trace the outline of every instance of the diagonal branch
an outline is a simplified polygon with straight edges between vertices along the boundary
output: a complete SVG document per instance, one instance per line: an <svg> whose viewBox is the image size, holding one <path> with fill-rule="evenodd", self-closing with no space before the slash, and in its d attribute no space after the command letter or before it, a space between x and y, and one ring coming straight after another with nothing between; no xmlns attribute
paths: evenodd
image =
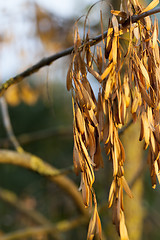
<svg viewBox="0 0 160 240"><path fill-rule="evenodd" d="M11 164L25 168L35 172L46 177L55 183L62 189L71 197L75 204L76 208L82 213L80 214L87 215L88 217L88 212L84 207L82 198L80 192L78 192L77 187L73 182L73 181L66 177L66 176L59 174L59 170L55 168L38 157L34 155L25 152L19 153L14 151L6 150L0 150L0 164Z"/></svg>
<svg viewBox="0 0 160 240"><path fill-rule="evenodd" d="M71 54L74 50L74 46L72 46L58 53L42 59L38 62L27 69L23 72L8 80L0 86L0 96L2 96L7 89L12 85L22 81L24 78L28 77L39 70L40 69L46 66L48 66L52 63L58 59ZM146 17L160 12L160 6L159 8L153 9L143 13L139 15L135 15L131 16L132 17L128 19L122 24L122 28L126 28L130 23L130 21L134 23ZM106 38L107 34L108 31L103 32L105 33L99 35L94 38L90 39L81 46L79 50L81 51L82 50L84 46L90 45L91 46L95 45L103 39Z"/></svg>

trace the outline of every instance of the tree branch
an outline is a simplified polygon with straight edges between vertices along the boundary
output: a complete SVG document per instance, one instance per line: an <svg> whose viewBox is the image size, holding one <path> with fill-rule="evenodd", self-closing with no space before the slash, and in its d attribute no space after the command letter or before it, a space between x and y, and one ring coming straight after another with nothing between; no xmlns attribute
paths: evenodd
<svg viewBox="0 0 160 240"><path fill-rule="evenodd" d="M139 15L135 15L131 16L131 22L134 23L140 20L145 18L146 17L160 12L160 7L157 8L153 9L152 9L148 11L144 12L143 13ZM122 25L123 28L127 27L130 23L130 18L128 18Z"/></svg>
<svg viewBox="0 0 160 240"><path fill-rule="evenodd" d="M25 152L21 153L15 152L16 151L4 150L0 150L0 163L3 164L11 164L25 168L26 168L46 177L57 184L60 188L64 190L73 200L76 206L80 212L84 215L88 215L88 212L84 207L81 195L79 191L77 190L77 186L70 179L65 176L59 174L59 170L55 168L38 157Z"/></svg>
<svg viewBox="0 0 160 240"><path fill-rule="evenodd" d="M2 96L7 89L12 85L21 81L25 78L29 76L38 71L43 67L48 66L53 62L60 58L61 58L70 54L74 51L74 46L72 46L58 53L42 59L38 62L27 69L23 72L8 80L0 86L0 96ZM139 15L134 15L129 18L122 24L122 28L126 28L130 23L130 20L133 24L134 23L146 17L160 12L160 8L157 8L143 13ZM92 46L95 45L103 39L106 38L107 34L108 31L103 32L105 33L99 35L94 38L88 40L87 42L81 44L83 45L79 48L80 52L82 50L84 46L88 45Z"/></svg>

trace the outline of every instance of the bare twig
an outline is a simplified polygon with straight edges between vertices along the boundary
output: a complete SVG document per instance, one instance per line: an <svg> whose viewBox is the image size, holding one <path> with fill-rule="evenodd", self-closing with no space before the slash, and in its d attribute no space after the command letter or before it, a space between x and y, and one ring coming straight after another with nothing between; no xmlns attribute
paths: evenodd
<svg viewBox="0 0 160 240"><path fill-rule="evenodd" d="M25 78L29 76L38 71L43 67L50 65L50 64L58 59L71 54L74 50L74 46L72 46L58 53L42 59L38 62L21 73L12 78L11 78L1 85L0 90L0 96L2 96L7 89L12 85L21 81ZM130 20L133 24L134 23L146 17L160 12L160 8L157 8L143 13L139 15L134 15L130 18L125 21L122 25L122 28L126 28L130 23ZM95 45L106 37L108 31L103 32L105 33L99 35L94 38L90 39L84 44L82 42L82 46L78 49L81 51L82 50L84 46L90 45L91 46Z"/></svg>
<svg viewBox="0 0 160 240"><path fill-rule="evenodd" d="M16 151L4 150L0 150L0 163L3 164L11 164L29 169L42 175L54 182L70 196L73 200L75 204L75 205L82 214L88 216L88 212L84 207L82 199L80 192L78 192L77 187L70 179L63 175L59 174L59 170L55 168L38 157L25 152L21 153L15 152Z"/></svg>
<svg viewBox="0 0 160 240"><path fill-rule="evenodd" d="M15 148L18 152L23 152L23 150L16 138L14 134L13 129L11 123L9 114L7 104L4 98L2 98L4 97L0 98L0 102L1 106L2 114L3 123L7 133L9 139Z"/></svg>
<svg viewBox="0 0 160 240"><path fill-rule="evenodd" d="M124 26L124 28L126 27L130 24L130 20L133 24L134 23L140 20L145 18L146 17L160 12L160 7L154 9L152 9L148 11L141 13L143 14L138 15L134 15L130 18L132 19L128 18L122 25L123 28Z"/></svg>

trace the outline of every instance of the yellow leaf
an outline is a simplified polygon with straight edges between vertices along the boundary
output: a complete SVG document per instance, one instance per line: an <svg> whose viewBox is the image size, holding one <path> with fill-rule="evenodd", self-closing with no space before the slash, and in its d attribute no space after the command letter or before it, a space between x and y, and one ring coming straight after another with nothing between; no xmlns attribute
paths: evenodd
<svg viewBox="0 0 160 240"><path fill-rule="evenodd" d="M90 73L101 83L102 81L102 79L98 72L97 72L93 69L87 65L87 68Z"/></svg>
<svg viewBox="0 0 160 240"><path fill-rule="evenodd" d="M141 118L141 127L140 134L139 141L142 141L144 138L144 121L142 117Z"/></svg>
<svg viewBox="0 0 160 240"><path fill-rule="evenodd" d="M72 85L72 63L71 63L68 70L67 75L66 82L66 86L68 91L71 89Z"/></svg>
<svg viewBox="0 0 160 240"><path fill-rule="evenodd" d="M85 158L85 163L86 163L85 165L86 169L85 169L88 179L88 184L91 188L93 184L95 179L93 168L94 164L90 157L90 156L86 147L82 139L82 138L81 134L77 134L79 135L79 139L81 146L81 148Z"/></svg>
<svg viewBox="0 0 160 240"><path fill-rule="evenodd" d="M112 21L114 32L114 36L118 36L119 34L119 26L118 21L116 17L116 16L113 15L112 17Z"/></svg>
<svg viewBox="0 0 160 240"><path fill-rule="evenodd" d="M97 211L97 204L94 209L94 212L89 223L88 232L87 236L87 240L92 240L94 238L96 226Z"/></svg>
<svg viewBox="0 0 160 240"><path fill-rule="evenodd" d="M73 154L73 159L74 169L77 176L79 173L82 169L81 170L81 165L82 159L80 154L78 150L76 142L74 143Z"/></svg>
<svg viewBox="0 0 160 240"><path fill-rule="evenodd" d="M112 93L112 88L113 82L111 77L110 75L108 79L107 79L104 93L104 98L107 100L110 96Z"/></svg>
<svg viewBox="0 0 160 240"><path fill-rule="evenodd" d="M118 39L117 36L115 36L113 37L112 48L112 54L113 60L113 64L117 64L117 46L118 42L117 44Z"/></svg>
<svg viewBox="0 0 160 240"><path fill-rule="evenodd" d="M144 129L144 133L145 143L146 143L145 150L147 148L149 144L150 134L150 129L147 117L145 112L143 112L142 115L143 125Z"/></svg>
<svg viewBox="0 0 160 240"><path fill-rule="evenodd" d="M90 190L88 185L87 184L87 180L85 176L85 174L86 173L82 172L81 177L81 184L82 196L83 202L86 208L87 207L90 205Z"/></svg>
<svg viewBox="0 0 160 240"><path fill-rule="evenodd" d="M151 24L152 26L151 20L149 16L147 16L146 18L145 16L146 28L149 32L151 29Z"/></svg>
<svg viewBox="0 0 160 240"><path fill-rule="evenodd" d="M133 199L133 195L130 189L126 180L124 176L121 177L121 182L123 187L125 191L131 199L132 197Z"/></svg>
<svg viewBox="0 0 160 240"><path fill-rule="evenodd" d="M116 154L115 150L112 149L112 154L113 168L113 176L116 176L118 172L118 165L117 152Z"/></svg>
<svg viewBox="0 0 160 240"><path fill-rule="evenodd" d="M77 25L75 26L74 37L74 42L75 50L77 50L81 45L81 41L78 29Z"/></svg>
<svg viewBox="0 0 160 240"><path fill-rule="evenodd" d="M143 9L141 13L146 12L154 8L159 4L159 0L154 0L144 9Z"/></svg>
<svg viewBox="0 0 160 240"><path fill-rule="evenodd" d="M116 185L115 180L113 180L110 188L108 202L109 203L108 206L110 208L112 206L115 192L116 190Z"/></svg>
<svg viewBox="0 0 160 240"><path fill-rule="evenodd" d="M154 23L154 27L153 36L153 44L152 46L154 49L157 43L158 34L157 29L157 22L155 19Z"/></svg>
<svg viewBox="0 0 160 240"><path fill-rule="evenodd" d="M97 210L96 219L96 235L98 235L99 239L102 239L102 231L100 218Z"/></svg>
<svg viewBox="0 0 160 240"><path fill-rule="evenodd" d="M148 93L147 92L147 91L144 87L142 83L139 81L139 86L142 98L148 105L150 107L154 107L154 104L151 99Z"/></svg>
<svg viewBox="0 0 160 240"><path fill-rule="evenodd" d="M114 62L110 63L104 71L102 75L101 74L101 78L102 80L107 77L107 76L111 71L113 67L113 63Z"/></svg>
<svg viewBox="0 0 160 240"><path fill-rule="evenodd" d="M135 97L132 104L131 112L132 114L137 112L138 104L139 102L137 97Z"/></svg>
<svg viewBox="0 0 160 240"><path fill-rule="evenodd" d="M121 121L124 126L126 114L126 99L124 94L122 93L121 99L120 114Z"/></svg>
<svg viewBox="0 0 160 240"><path fill-rule="evenodd" d="M125 19L127 18L127 14L123 11L111 10L111 12L113 15L118 16Z"/></svg>
<svg viewBox="0 0 160 240"><path fill-rule="evenodd" d="M105 58L108 59L112 46L113 32L113 27L111 27L111 23L109 21L109 25L107 35L105 49Z"/></svg>
<svg viewBox="0 0 160 240"><path fill-rule="evenodd" d="M144 77L146 81L147 90L150 86L150 80L149 75L145 67L142 62L139 58L135 52L135 56L138 64Z"/></svg>
<svg viewBox="0 0 160 240"><path fill-rule="evenodd" d="M78 106L77 104L75 107L76 116L75 114L77 122L79 130L81 133L82 134L84 134L85 130L85 123L84 118L79 107Z"/></svg>
<svg viewBox="0 0 160 240"><path fill-rule="evenodd" d="M120 234L121 240L129 240L127 229L125 224L125 220L123 211L121 209L120 214Z"/></svg>
<svg viewBox="0 0 160 240"><path fill-rule="evenodd" d="M96 147L95 132L95 127L90 124L88 124L88 130L87 128L88 136L89 144L90 156L93 157L96 151Z"/></svg>

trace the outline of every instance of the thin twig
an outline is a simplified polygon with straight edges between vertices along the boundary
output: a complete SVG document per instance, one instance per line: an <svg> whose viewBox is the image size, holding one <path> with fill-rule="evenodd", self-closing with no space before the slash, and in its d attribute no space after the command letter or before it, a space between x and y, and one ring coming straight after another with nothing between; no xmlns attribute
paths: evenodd
<svg viewBox="0 0 160 240"><path fill-rule="evenodd" d="M23 150L16 138L13 131L12 125L11 123L9 114L7 104L3 96L1 99L0 97L0 102L1 106L2 114L3 123L7 133L9 139L15 148L18 152L23 152Z"/></svg>
<svg viewBox="0 0 160 240"><path fill-rule="evenodd" d="M7 89L12 85L21 81L25 78L31 75L36 72L43 67L50 65L50 64L58 59L71 54L74 50L74 46L72 46L58 53L42 59L38 62L27 69L23 72L19 74L12 78L11 78L1 85L0 90L0 96L2 96ZM126 28L130 23L130 20L133 24L134 23L146 17L160 12L160 8L157 8L143 13L139 15L134 15L130 18L129 18L122 24L122 28ZM83 48L84 47L88 45L92 46L97 44L99 42L105 38L106 38L107 34L108 31L103 32L105 33L99 35L94 38L90 39L78 49L81 51Z"/></svg>
<svg viewBox="0 0 160 240"><path fill-rule="evenodd" d="M139 15L134 15L130 18L129 18L122 24L122 28L123 26L124 28L128 26L130 23L130 19L132 23L134 23L140 20L146 18L144 17L151 16L152 15L160 12L160 7L157 8L153 9L152 9L143 13Z"/></svg>
<svg viewBox="0 0 160 240"><path fill-rule="evenodd" d="M26 168L46 177L55 183L62 189L71 197L75 204L76 208L82 213L80 214L87 215L88 217L88 212L84 207L82 198L81 193L77 190L77 186L73 183L74 182L65 176L60 174L60 171L49 164L43 161L43 160L36 156L25 152L21 153L15 152L16 151L4 150L0 150L0 163L3 164L11 164L25 168Z"/></svg>

